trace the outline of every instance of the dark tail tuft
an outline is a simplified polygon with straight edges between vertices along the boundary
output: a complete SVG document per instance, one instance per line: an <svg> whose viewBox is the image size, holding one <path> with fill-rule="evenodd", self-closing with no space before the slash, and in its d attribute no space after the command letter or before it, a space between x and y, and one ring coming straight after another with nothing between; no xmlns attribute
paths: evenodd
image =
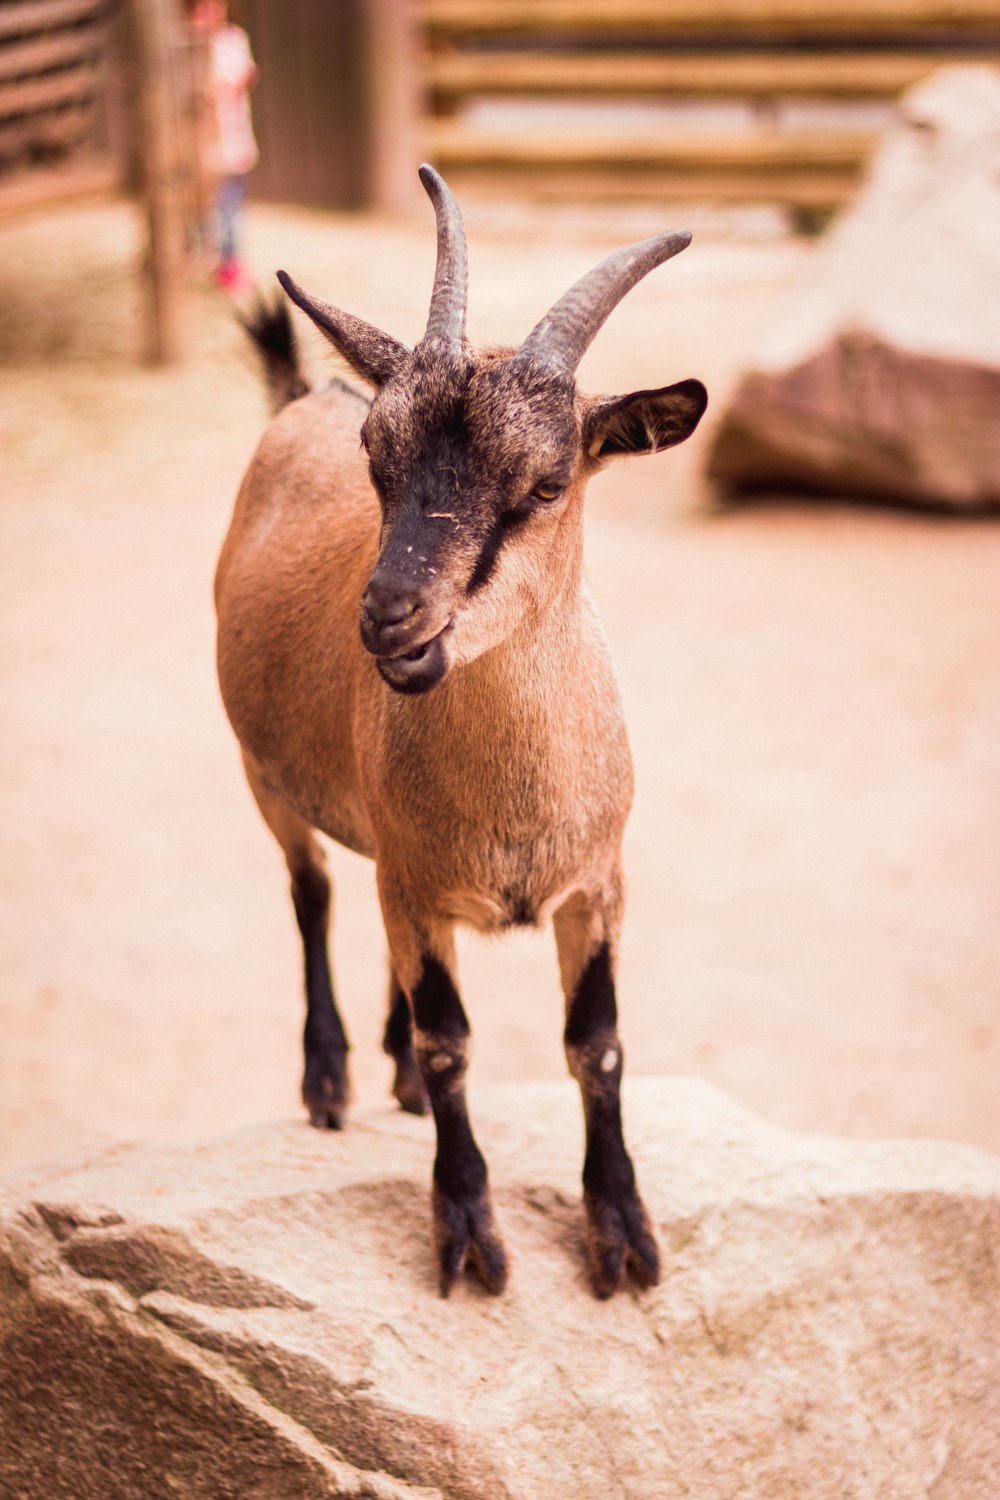
<svg viewBox="0 0 1000 1500"><path fill-rule="evenodd" d="M309 392L310 386L301 368L297 343L285 299L279 296L270 304L258 292L255 305L248 313L237 313L237 317L250 339L260 359L272 411L276 414L287 404Z"/></svg>

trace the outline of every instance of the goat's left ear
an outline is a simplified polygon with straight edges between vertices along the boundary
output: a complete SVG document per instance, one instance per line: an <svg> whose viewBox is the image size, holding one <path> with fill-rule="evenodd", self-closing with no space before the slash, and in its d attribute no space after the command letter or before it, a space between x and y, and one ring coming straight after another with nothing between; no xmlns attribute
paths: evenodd
<svg viewBox="0 0 1000 1500"><path fill-rule="evenodd" d="M694 431L707 406L707 393L700 381L690 379L659 390L637 392L623 397L599 398L585 415L583 426L583 446L589 457L596 459L632 454L653 453L682 442Z"/></svg>

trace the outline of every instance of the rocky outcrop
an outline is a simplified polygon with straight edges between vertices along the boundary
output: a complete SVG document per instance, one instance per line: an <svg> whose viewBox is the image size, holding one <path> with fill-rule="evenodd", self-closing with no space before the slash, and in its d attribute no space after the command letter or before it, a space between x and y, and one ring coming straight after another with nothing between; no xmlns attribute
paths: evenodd
<svg viewBox="0 0 1000 1500"><path fill-rule="evenodd" d="M467 1500L770 1499L986 1500L1000 1491L1000 1160L972 1148L923 1142L870 1143L794 1136L762 1124L704 1085L631 1078L625 1100L630 1140L666 1260L662 1286L596 1303L587 1287L578 1181L581 1130L576 1092L568 1083L483 1092L472 1100L514 1266L509 1291L497 1300L468 1279L444 1302L436 1295L429 1237L430 1122L386 1110L364 1112L339 1135L283 1123L189 1151L122 1147L88 1162L7 1182L0 1195L0 1490L6 1500L330 1500L334 1497Z"/></svg>
<svg viewBox="0 0 1000 1500"><path fill-rule="evenodd" d="M853 207L835 224L753 359L721 423L709 461L709 476L733 491L802 488L966 509L1000 506L1000 301L995 293L1000 277L1000 69L957 66L942 68L906 95Z"/></svg>

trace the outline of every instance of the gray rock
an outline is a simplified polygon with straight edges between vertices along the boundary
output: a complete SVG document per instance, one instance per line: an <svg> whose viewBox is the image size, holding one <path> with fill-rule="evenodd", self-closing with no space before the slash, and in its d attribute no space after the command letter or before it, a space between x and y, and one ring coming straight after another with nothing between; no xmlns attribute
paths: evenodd
<svg viewBox="0 0 1000 1500"><path fill-rule="evenodd" d="M341 1135L280 1123L185 1151L123 1146L89 1161L7 1180L0 1192L0 1492L6 1500L225 1500L310 1500L329 1497L568 1500L694 1496L698 1499L983 1500L1000 1494L1000 1160L973 1148L932 1142L862 1142L796 1136L762 1124L710 1088L690 1081L631 1079L625 1099L629 1137L666 1258L662 1286L599 1303L590 1295L582 1251L579 1102L572 1084L486 1090L472 1100L513 1262L511 1288L497 1300L467 1279L445 1303L436 1295L429 1239L428 1178L433 1146L430 1122L386 1110L361 1113Z"/></svg>
<svg viewBox="0 0 1000 1500"><path fill-rule="evenodd" d="M802 282L762 342L720 425L709 461L709 476L732 490L802 487L972 510L1000 505L1000 252L1000 69L956 65L940 69L903 96L897 120L877 152L858 199L834 226L809 262Z"/></svg>

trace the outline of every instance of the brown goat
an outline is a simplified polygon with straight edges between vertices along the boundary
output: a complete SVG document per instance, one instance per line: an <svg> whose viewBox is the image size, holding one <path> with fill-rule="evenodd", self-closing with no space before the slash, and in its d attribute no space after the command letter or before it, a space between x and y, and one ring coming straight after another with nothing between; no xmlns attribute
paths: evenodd
<svg viewBox="0 0 1000 1500"><path fill-rule="evenodd" d="M413 351L366 323L307 295L281 272L282 286L375 394L371 399L340 381L286 405L263 437L240 492L217 574L220 685L261 813L285 852L305 955L307 1007L303 1096L314 1124L340 1127L347 1097L346 1038L333 996L326 948L330 890L315 829L374 860L393 973L385 1046L397 1064L394 1091L403 1107L421 1113L429 1100L436 1126L433 1207L439 1286L447 1294L467 1260L492 1292L504 1287L508 1266L464 1100L469 1028L457 989L453 931L459 921L488 933L553 918L566 1009L564 1038L569 1067L581 1086L586 1132L584 1191L590 1271L597 1295L611 1295L627 1269L645 1286L659 1279L657 1246L622 1137L614 968L622 912L621 839L632 796L632 769L617 687L600 625L582 579L583 503L587 482L609 457L660 450L689 436L706 408L705 390L697 380L619 397L591 397L576 390L575 367L614 306L643 275L688 245L682 230L620 250L576 283L516 349L474 351L465 342L466 250L460 211L443 181L427 166L420 175L436 211L439 251L427 331ZM289 331L257 329L276 405L302 388Z"/></svg>

